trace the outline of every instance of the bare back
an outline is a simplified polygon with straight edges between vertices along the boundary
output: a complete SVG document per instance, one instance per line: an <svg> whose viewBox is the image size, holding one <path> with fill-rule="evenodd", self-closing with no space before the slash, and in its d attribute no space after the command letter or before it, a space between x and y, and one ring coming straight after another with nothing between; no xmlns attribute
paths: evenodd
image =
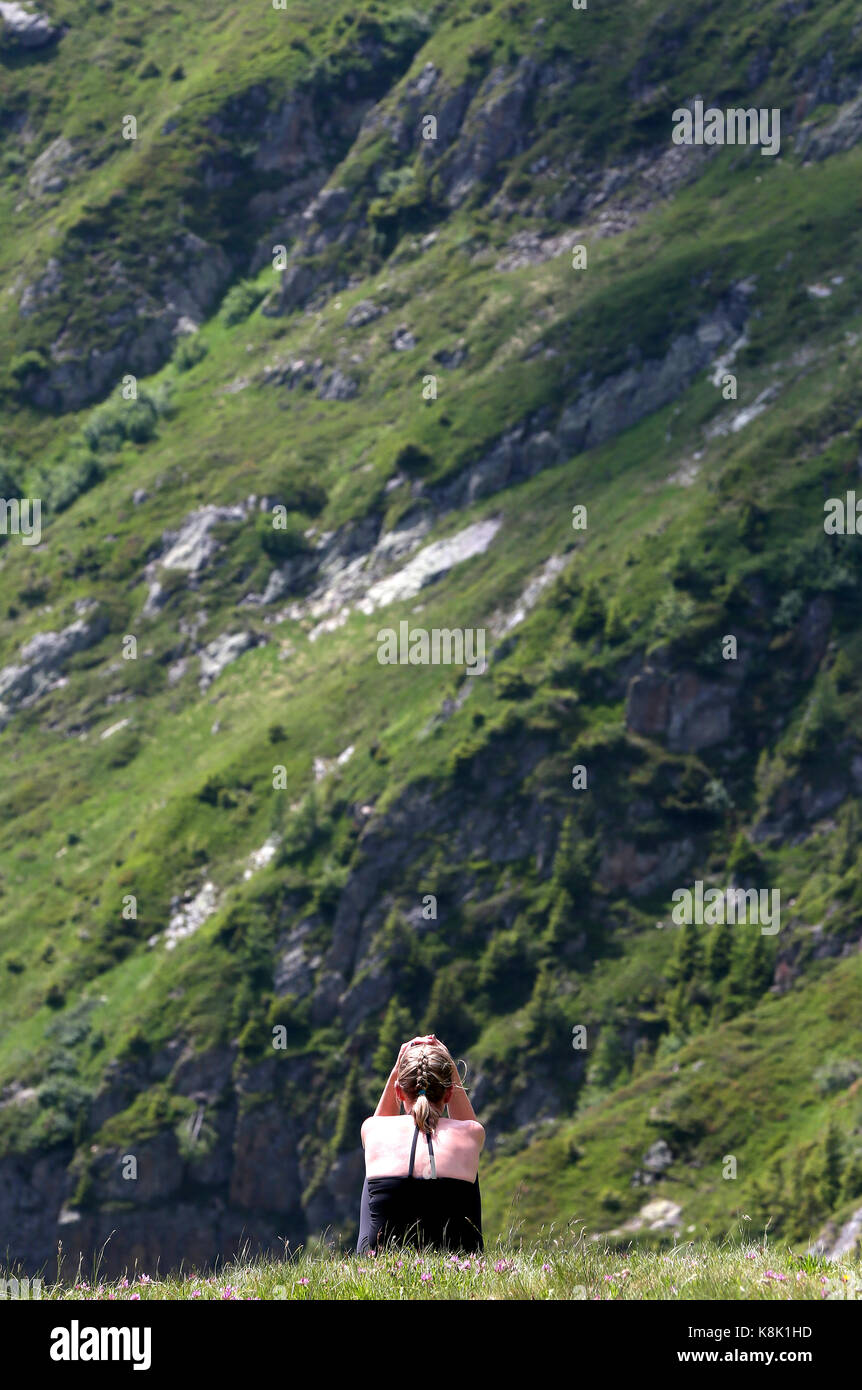
<svg viewBox="0 0 862 1390"><path fill-rule="evenodd" d="M380 1177L407 1177L411 1148L416 1127L410 1114L402 1116L373 1116L365 1121L361 1130L366 1162L366 1175L369 1179ZM485 1130L478 1121L441 1118L432 1140L438 1177L454 1178L474 1183L478 1173L479 1156L485 1141ZM425 1136L420 1134L415 1156L414 1177L430 1177L430 1160Z"/></svg>

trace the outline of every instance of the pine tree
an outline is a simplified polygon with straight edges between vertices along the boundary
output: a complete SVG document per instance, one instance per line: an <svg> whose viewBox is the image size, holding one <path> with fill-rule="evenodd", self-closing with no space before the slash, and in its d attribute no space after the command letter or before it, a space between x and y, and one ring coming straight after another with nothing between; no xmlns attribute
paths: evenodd
<svg viewBox="0 0 862 1390"><path fill-rule="evenodd" d="M815 1233L815 1228L821 1223L822 1209L818 1193L818 1183L820 1175L820 1166L816 1153L806 1157L799 1153L794 1171L787 1234L791 1239L800 1240L811 1238Z"/></svg>
<svg viewBox="0 0 862 1390"><path fill-rule="evenodd" d="M538 972L526 1013L527 1026L525 1039L534 1048L540 1051L556 1049L562 1036L567 1033L564 1006L560 997L559 974L555 966L549 963L543 963Z"/></svg>
<svg viewBox="0 0 862 1390"><path fill-rule="evenodd" d="M703 966L703 955L701 943L700 927L692 921L684 924L677 932L672 955L667 968L667 978L673 984L691 982L701 974Z"/></svg>
<svg viewBox="0 0 862 1390"><path fill-rule="evenodd" d="M611 1024L602 1028L592 1062L587 1073L588 1084L603 1088L611 1086L627 1066L628 1059L615 1026Z"/></svg>
<svg viewBox="0 0 862 1390"><path fill-rule="evenodd" d="M539 911L542 917L547 916L546 925L540 937L542 947L557 956L575 943L582 932L589 914L596 861L596 840L579 834L573 816L568 814L562 826L553 862L551 875L539 899Z"/></svg>
<svg viewBox="0 0 862 1390"><path fill-rule="evenodd" d="M672 987L667 1001L668 1015L672 1031L684 1034L697 1025L692 1011L702 995L703 965L703 952L700 933L702 928L690 921L678 929L672 955L666 970L667 979Z"/></svg>
<svg viewBox="0 0 862 1390"><path fill-rule="evenodd" d="M423 1033L433 1032L436 1036L452 1040L452 1047L466 1047L474 1038L478 1030L476 1020L467 1003L467 992L465 988L464 967L458 964L445 968L436 974L432 987L427 1010L422 1025Z"/></svg>
<svg viewBox="0 0 862 1390"><path fill-rule="evenodd" d="M844 1165L843 1139L834 1119L830 1119L824 1142L822 1165L818 1190L826 1211L831 1214L837 1204L841 1189L841 1183Z"/></svg>
<svg viewBox="0 0 862 1390"><path fill-rule="evenodd" d="M627 628L622 616L620 603L616 599L610 606L605 626L605 640L610 645L617 645L626 639Z"/></svg>
<svg viewBox="0 0 862 1390"><path fill-rule="evenodd" d="M743 888L763 886L765 872L763 861L746 836L740 830L735 839L728 860L727 869L734 883Z"/></svg>
<svg viewBox="0 0 862 1390"><path fill-rule="evenodd" d="M705 964L706 972L713 987L715 997L717 997L717 987L727 974L730 967L732 948L732 942L731 933L726 924L718 923L713 928L707 940Z"/></svg>
<svg viewBox="0 0 862 1390"><path fill-rule="evenodd" d="M585 588L574 617L572 629L573 635L580 640L585 640L603 631L606 619L606 607L596 580L591 580Z"/></svg>
<svg viewBox="0 0 862 1390"><path fill-rule="evenodd" d="M331 1141L331 1152L333 1156L347 1149L352 1149L357 1142L362 1123L369 1113L368 1103L361 1096L359 1062L355 1058L341 1087L338 1111L334 1130Z"/></svg>
<svg viewBox="0 0 862 1390"><path fill-rule="evenodd" d="M855 1200L862 1195L862 1150L857 1150L850 1155L844 1170L842 1182L842 1196L848 1200Z"/></svg>
<svg viewBox="0 0 862 1390"><path fill-rule="evenodd" d="M732 957L730 970L726 979L725 1010L728 1017L761 1000L772 982L774 967L774 951L767 937L755 926L741 926L738 930L745 934L738 941Z"/></svg>
<svg viewBox="0 0 862 1390"><path fill-rule="evenodd" d="M381 1023L377 1046L371 1063L381 1088L388 1077L397 1057L398 1051L402 1043L413 1036L413 1021L408 1010L400 1005L397 999L393 997L390 1001Z"/></svg>

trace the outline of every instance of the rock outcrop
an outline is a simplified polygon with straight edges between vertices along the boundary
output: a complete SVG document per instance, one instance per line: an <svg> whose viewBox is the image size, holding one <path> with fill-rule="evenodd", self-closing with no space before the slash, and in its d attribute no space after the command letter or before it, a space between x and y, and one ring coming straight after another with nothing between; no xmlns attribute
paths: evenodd
<svg viewBox="0 0 862 1390"><path fill-rule="evenodd" d="M61 31L43 15L37 11L30 11L21 4L0 0L0 46L10 48L34 49L44 47L58 38Z"/></svg>

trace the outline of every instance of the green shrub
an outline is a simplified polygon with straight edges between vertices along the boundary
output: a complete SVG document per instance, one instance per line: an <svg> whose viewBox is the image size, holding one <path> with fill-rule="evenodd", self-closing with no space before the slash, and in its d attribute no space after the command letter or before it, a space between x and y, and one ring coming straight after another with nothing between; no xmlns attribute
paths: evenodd
<svg viewBox="0 0 862 1390"><path fill-rule="evenodd" d="M9 363L9 375L20 385L29 375L47 370L48 363L44 353L40 350L30 349L16 356Z"/></svg>
<svg viewBox="0 0 862 1390"><path fill-rule="evenodd" d="M127 441L144 444L156 434L159 417L171 414L170 387L166 382L156 389L139 388L135 399L126 399L119 391L100 406L93 410L82 431L83 439L93 453L118 450Z"/></svg>
<svg viewBox="0 0 862 1390"><path fill-rule="evenodd" d="M606 607L599 588L595 581L591 581L584 590L573 621L572 632L577 639L584 640L604 630L606 619Z"/></svg>
<svg viewBox="0 0 862 1390"><path fill-rule="evenodd" d="M60 1009L65 1005L66 999L65 993L60 985L56 983L52 983L45 992L44 998L44 1002L50 1009Z"/></svg>
<svg viewBox="0 0 862 1390"><path fill-rule="evenodd" d="M399 451L395 459L395 465L397 469L406 473L411 476L418 476L426 472L433 463L433 457L427 449L420 445L407 442Z"/></svg>
<svg viewBox="0 0 862 1390"><path fill-rule="evenodd" d="M663 595L656 606L652 629L655 640L672 641L681 636L696 614L696 603L686 594L672 591Z"/></svg>
<svg viewBox="0 0 862 1390"><path fill-rule="evenodd" d="M242 281L230 288L223 301L219 316L225 326L232 327L248 318L265 296L265 290L248 281Z"/></svg>
<svg viewBox="0 0 862 1390"><path fill-rule="evenodd" d="M173 360L174 364L180 372L186 372L190 370L207 356L209 350L207 344L197 335L186 335L181 338L174 353Z"/></svg>
<svg viewBox="0 0 862 1390"><path fill-rule="evenodd" d="M862 1074L862 1062L849 1058L828 1060L813 1072L813 1076L818 1092L822 1096L828 1096L849 1088Z"/></svg>
<svg viewBox="0 0 862 1390"><path fill-rule="evenodd" d="M55 513L60 513L68 509L77 498L101 481L104 476L104 471L98 460L88 453L74 455L44 479L42 489L48 511Z"/></svg>
<svg viewBox="0 0 862 1390"><path fill-rule="evenodd" d="M19 477L20 467L7 455L0 453L0 497L8 499L19 495L20 488Z"/></svg>
<svg viewBox="0 0 862 1390"><path fill-rule="evenodd" d="M275 518L264 515L258 518L258 532L261 546L267 556L276 563L281 563L310 550L310 543L304 533L306 528L304 519L299 515L287 513L285 526L274 526Z"/></svg>
<svg viewBox="0 0 862 1390"><path fill-rule="evenodd" d="M272 502L285 507L288 512L299 512L309 517L315 517L323 510L327 503L328 497L325 489L316 479L298 474L294 469L279 475L269 487Z"/></svg>

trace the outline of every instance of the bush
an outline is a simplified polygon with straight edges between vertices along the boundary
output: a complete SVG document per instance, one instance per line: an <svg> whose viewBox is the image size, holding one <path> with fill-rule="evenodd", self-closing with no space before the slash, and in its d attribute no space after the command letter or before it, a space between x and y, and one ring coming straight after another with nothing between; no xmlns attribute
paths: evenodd
<svg viewBox="0 0 862 1390"><path fill-rule="evenodd" d="M9 372L13 379L20 385L31 374L46 371L48 364L43 352L39 350L28 350L14 357L9 365Z"/></svg>
<svg viewBox="0 0 862 1390"><path fill-rule="evenodd" d="M399 450L395 460L396 468L412 476L417 476L426 472L433 462L433 457L427 449L420 445L408 443Z"/></svg>
<svg viewBox="0 0 862 1390"><path fill-rule="evenodd" d="M186 372L190 370L207 356L209 350L205 342L203 342L199 335L189 335L181 338L175 351L173 359L175 365L180 372Z"/></svg>
<svg viewBox="0 0 862 1390"><path fill-rule="evenodd" d="M773 625L781 630L794 626L801 616L804 609L804 600L799 590L791 590L783 594L773 619Z"/></svg>
<svg viewBox="0 0 862 1390"><path fill-rule="evenodd" d="M532 692L532 687L521 672L513 671L497 672L494 682L495 692L501 700L521 700L527 698Z"/></svg>
<svg viewBox="0 0 862 1390"><path fill-rule="evenodd" d="M136 400L126 400L116 395L94 412L83 429L84 440L93 452L118 450L127 439L139 443L146 442L156 434L158 415L154 401L143 391Z"/></svg>
<svg viewBox="0 0 862 1390"><path fill-rule="evenodd" d="M848 1089L862 1074L862 1063L854 1059L847 1058L828 1061L814 1071L813 1076L818 1092L822 1096L826 1096Z"/></svg>
<svg viewBox="0 0 862 1390"><path fill-rule="evenodd" d="M128 440L137 443L145 443L155 435L159 417L170 413L170 402L168 386L155 390L139 389L136 399L125 399L119 392L92 412L82 432L84 440L92 452L117 450Z"/></svg>
<svg viewBox="0 0 862 1390"><path fill-rule="evenodd" d="M221 320L227 327L231 327L247 319L265 296L265 290L248 281L243 281L233 286L227 293L221 306L220 315Z"/></svg>
<svg viewBox="0 0 862 1390"><path fill-rule="evenodd" d="M300 512L309 517L316 517L326 506L328 499L325 488L315 479L290 471L280 475L271 486L271 499L274 504L284 506L288 512Z"/></svg>
<svg viewBox="0 0 862 1390"><path fill-rule="evenodd" d="M672 591L662 596L656 608L653 624L653 637L658 640L672 641L682 634L693 618L696 612L696 604L688 595Z"/></svg>
<svg viewBox="0 0 862 1390"><path fill-rule="evenodd" d="M296 514L287 514L286 525L277 527L273 524L274 518L264 516L259 519L259 534L261 546L267 556L276 563L281 563L310 550L309 542L304 533L306 529L304 519Z"/></svg>
<svg viewBox="0 0 862 1390"><path fill-rule="evenodd" d="M808 702L791 750L796 758L802 760L813 757L821 748L828 748L841 733L843 728L834 683L828 677L821 681Z"/></svg>
<svg viewBox="0 0 862 1390"><path fill-rule="evenodd" d="M44 996L44 1002L49 1008L56 1009L60 1009L65 1005L66 997L64 992L60 985L53 983L47 989Z"/></svg>
<svg viewBox="0 0 862 1390"><path fill-rule="evenodd" d="M77 498L101 481L104 476L104 470L98 461L90 454L77 454L71 458L43 480L43 489L48 510L54 513L60 513L68 509Z"/></svg>
<svg viewBox="0 0 862 1390"><path fill-rule="evenodd" d="M606 608L599 588L595 581L591 581L584 591L573 622L572 632L577 639L584 640L604 630L606 619Z"/></svg>
<svg viewBox="0 0 862 1390"><path fill-rule="evenodd" d="M7 455L0 453L0 497L8 499L19 495L20 488L19 475L19 467Z"/></svg>

